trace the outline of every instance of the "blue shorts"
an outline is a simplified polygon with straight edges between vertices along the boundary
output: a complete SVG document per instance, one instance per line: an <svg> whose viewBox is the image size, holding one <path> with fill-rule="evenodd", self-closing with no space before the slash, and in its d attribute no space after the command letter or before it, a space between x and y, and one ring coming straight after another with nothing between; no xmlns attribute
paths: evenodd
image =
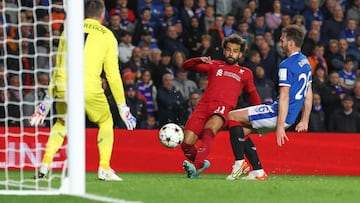
<svg viewBox="0 0 360 203"><path fill-rule="evenodd" d="M248 114L249 120L253 128L256 129L259 134L263 134L276 131L276 126L278 114L278 112L273 109L272 105L268 105L263 104L259 105L253 106L248 107ZM291 126L291 124L289 124L285 123L285 129Z"/></svg>

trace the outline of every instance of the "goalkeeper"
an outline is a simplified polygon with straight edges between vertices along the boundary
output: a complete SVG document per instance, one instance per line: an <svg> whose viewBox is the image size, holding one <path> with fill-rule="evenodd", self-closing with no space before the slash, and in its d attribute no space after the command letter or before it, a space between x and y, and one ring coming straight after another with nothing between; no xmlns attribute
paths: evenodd
<svg viewBox="0 0 360 203"><path fill-rule="evenodd" d="M136 128L136 120L130 112L125 102L123 86L119 71L117 51L117 41L111 31L101 24L103 22L105 14L105 7L102 0L89 0L85 4L84 39L84 69L85 91L85 108L88 118L99 126L97 140L100 158L98 172L98 177L100 180L115 181L121 181L122 179L116 175L110 166L114 137L112 114L102 87L101 73L104 71L112 93L119 109L120 115L129 130ZM65 102L66 84L66 75L65 58L66 42L62 36L59 45L55 68L46 97L37 107L34 114L30 117L29 121L32 126L37 126L42 124L52 105L53 100L56 99L56 111L60 116L52 128L46 145L46 149L38 175L39 179L47 176L53 157L63 143L66 132L65 129L65 116L67 106Z"/></svg>

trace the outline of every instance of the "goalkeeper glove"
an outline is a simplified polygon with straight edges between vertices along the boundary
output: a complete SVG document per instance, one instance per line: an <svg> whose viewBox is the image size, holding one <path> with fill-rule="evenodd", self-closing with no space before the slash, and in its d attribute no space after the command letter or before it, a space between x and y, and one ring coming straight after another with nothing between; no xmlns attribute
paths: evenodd
<svg viewBox="0 0 360 203"><path fill-rule="evenodd" d="M35 111L29 119L29 122L31 126L37 126L42 125L47 115L50 110L53 100L52 98L46 95L41 103L36 107Z"/></svg>
<svg viewBox="0 0 360 203"><path fill-rule="evenodd" d="M136 125L136 118L131 114L130 109L126 104L118 104L119 112L121 118L125 124L128 130L132 130L135 129Z"/></svg>

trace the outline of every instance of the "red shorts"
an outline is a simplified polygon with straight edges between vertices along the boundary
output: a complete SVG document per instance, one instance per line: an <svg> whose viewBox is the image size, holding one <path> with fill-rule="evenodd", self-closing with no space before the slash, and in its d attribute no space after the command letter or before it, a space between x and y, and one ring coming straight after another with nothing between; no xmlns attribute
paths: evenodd
<svg viewBox="0 0 360 203"><path fill-rule="evenodd" d="M201 136L201 134L203 130L206 123L211 116L215 114L218 115L223 118L224 122L223 128L227 123L227 117L228 113L234 108L232 106L219 102L210 102L208 103L202 103L198 105L186 123L184 129L193 131L197 136Z"/></svg>

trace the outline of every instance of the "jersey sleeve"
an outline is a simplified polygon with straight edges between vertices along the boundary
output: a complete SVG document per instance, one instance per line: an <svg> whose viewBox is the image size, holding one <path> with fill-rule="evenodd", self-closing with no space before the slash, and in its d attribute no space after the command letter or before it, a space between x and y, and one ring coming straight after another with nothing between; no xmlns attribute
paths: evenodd
<svg viewBox="0 0 360 203"><path fill-rule="evenodd" d="M118 50L117 43L116 39L112 33L113 32L109 32L109 34L104 38L104 42L102 43L108 43L108 48L107 52L105 56L104 65L104 69L108 83L114 98L117 104L122 104L126 103L124 92L123 84L120 76L118 60Z"/></svg>
<svg viewBox="0 0 360 203"><path fill-rule="evenodd" d="M211 65L203 63L200 57L195 57L197 58L192 58L185 61L183 65L183 68L189 70L191 70L199 72L205 72L209 71Z"/></svg>
<svg viewBox="0 0 360 203"><path fill-rule="evenodd" d="M254 79L252 71L248 70L250 71L247 71L247 80L245 82L245 87L244 89L245 91L248 95L250 102L252 105L256 105L261 104L261 99L257 91L256 87L254 83Z"/></svg>
<svg viewBox="0 0 360 203"><path fill-rule="evenodd" d="M65 32L63 32L60 38L59 42L58 51L56 57L56 62L55 66L50 82L47 94L48 95L52 97L60 98L64 98L65 97L66 87L66 81L67 77L66 72L66 49Z"/></svg>
<svg viewBox="0 0 360 203"><path fill-rule="evenodd" d="M289 67L289 63L288 65L287 61L282 61L284 62L279 65L279 70L278 74L279 78L279 86L291 86L292 76L291 72L288 67Z"/></svg>

